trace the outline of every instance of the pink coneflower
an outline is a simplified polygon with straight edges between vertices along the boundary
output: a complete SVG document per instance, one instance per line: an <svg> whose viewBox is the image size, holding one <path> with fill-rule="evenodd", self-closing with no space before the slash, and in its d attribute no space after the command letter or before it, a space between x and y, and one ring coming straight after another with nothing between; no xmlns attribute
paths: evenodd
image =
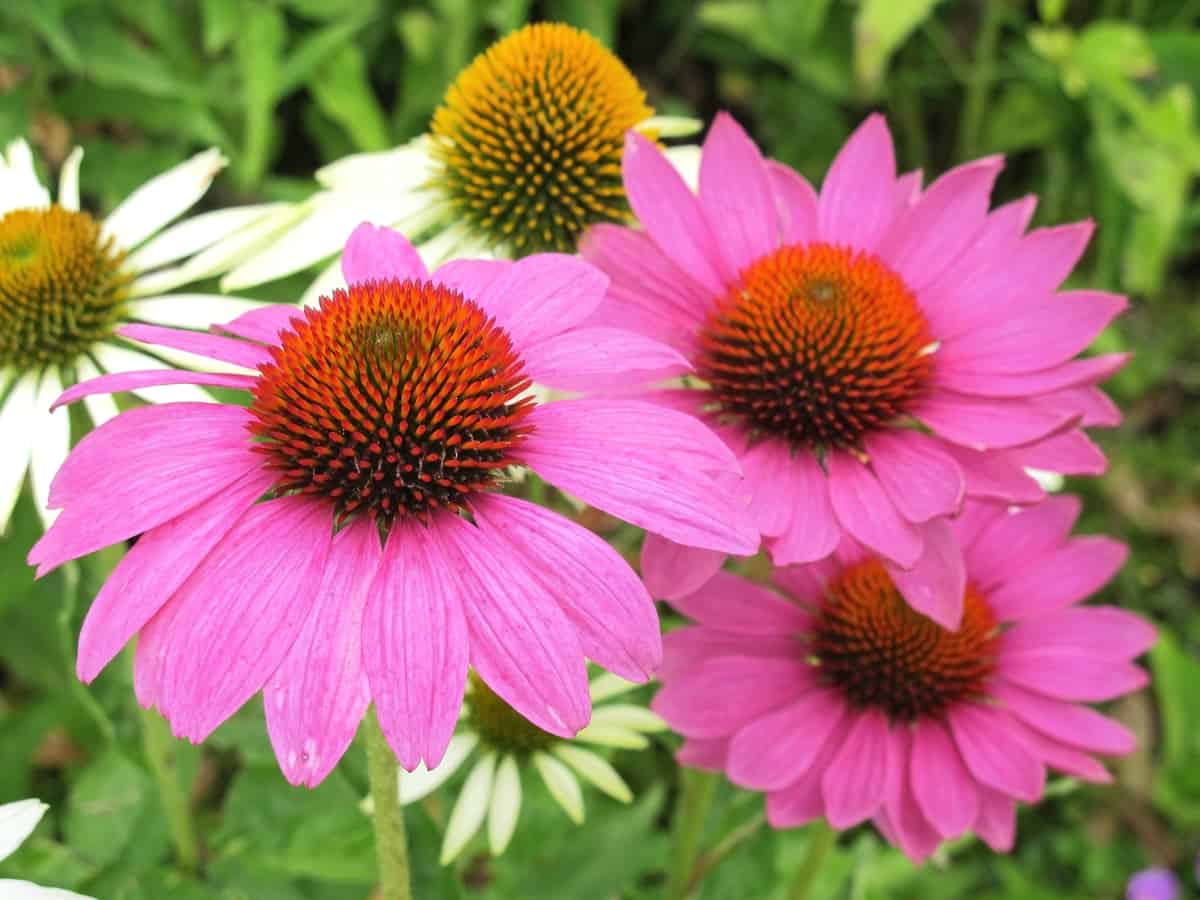
<svg viewBox="0 0 1200 900"><path fill-rule="evenodd" d="M1124 546L1106 537L1067 537L1080 507L1074 498L1056 497L1020 511L970 501L953 526L964 549L968 575L961 628L953 632L911 609L878 557L846 540L830 560L776 571L781 595L724 571L675 605L698 623L667 634L660 692L652 707L688 739L678 755L684 764L725 771L733 782L767 793L767 818L774 827L791 827L821 816L839 830L870 820L914 861L927 857L941 842L972 830L998 852L1011 849L1015 831L1015 801L1036 802L1042 794L1047 767L1090 781L1107 782L1111 776L1091 754L1126 754L1135 746L1133 734L1080 702L1109 700L1144 686L1147 675L1130 661L1153 644L1154 630L1139 617L1113 607L1077 605L1115 574L1127 555Z"/></svg>
<svg viewBox="0 0 1200 900"><path fill-rule="evenodd" d="M344 257L348 289L323 299L318 309L265 308L221 326L227 337L136 325L122 329L127 338L188 350L246 368L246 375L130 373L97 378L68 390L58 402L170 380L246 390L250 406L171 404L126 412L82 440L53 481L49 504L64 511L29 556L40 572L133 535L143 535L109 578L86 617L79 646L78 674L90 682L136 632L135 683L140 702L162 710L178 735L198 742L262 688L269 729L281 766L290 781L316 784L338 762L370 701L403 767L438 764L454 729L469 666L500 696L540 729L568 737L587 724L590 712L585 657L630 680L645 680L660 662L661 646L654 606L634 572L606 542L555 513L496 491L506 467L524 465L577 498L678 541L744 553L756 540L744 513L714 490L709 473L737 466L728 448L696 419L633 400L582 398L538 405L527 393L531 381L576 390L616 369L653 369L677 362L674 352L638 335L577 326L603 299L607 278L581 260L547 253L515 263L454 261L430 276L411 245L399 234L364 224L350 239Z"/></svg>
<svg viewBox="0 0 1200 900"><path fill-rule="evenodd" d="M846 534L883 556L906 598L924 614L953 628L961 616L963 564L945 525L969 496L1024 504L1044 495L1025 467L1075 474L1102 472L1105 459L1078 426L1115 424L1119 415L1095 384L1123 364L1124 354L1074 359L1127 303L1119 296L1092 291L1056 292L1089 241L1091 222L1024 233L1036 203L1031 196L989 212L989 194L1003 161L994 156L953 169L922 192L918 173L897 178L891 138L882 116L872 116L855 132L834 161L819 196L802 176L762 154L732 118L718 115L703 148L697 197L652 143L631 131L623 159L626 192L644 230L602 224L587 232L581 252L611 277L611 301L599 311L599 321L644 332L679 349L696 368L689 389L655 392L657 401L708 417L740 458L759 530L777 565L810 562L826 557ZM668 597L690 591L721 566L721 555L678 547L651 535L644 550L643 569L652 592Z"/></svg>

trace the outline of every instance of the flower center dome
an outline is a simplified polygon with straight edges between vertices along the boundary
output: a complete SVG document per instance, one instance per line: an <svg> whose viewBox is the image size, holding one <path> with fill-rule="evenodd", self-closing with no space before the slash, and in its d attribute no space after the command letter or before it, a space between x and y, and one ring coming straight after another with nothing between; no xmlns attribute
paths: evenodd
<svg viewBox="0 0 1200 900"><path fill-rule="evenodd" d="M547 749L562 739L539 728L527 720L483 682L484 681L472 670L469 676L469 689L466 694L465 702L468 720L472 729L477 733L484 744L497 751L521 753Z"/></svg>
<svg viewBox="0 0 1200 900"><path fill-rule="evenodd" d="M708 382L721 412L743 420L753 432L812 447L856 447L865 433L906 413L929 379L932 339L915 297L901 279L874 256L839 246L815 243L784 247L750 265L742 274L739 284L711 312L702 333L698 374Z"/></svg>
<svg viewBox="0 0 1200 900"><path fill-rule="evenodd" d="M940 714L956 703L984 695L984 682L993 670L996 653L997 624L985 599L969 586L966 590L962 623L958 631L950 631L912 609L900 594L881 561L871 560L848 569L827 586L826 599L817 618L811 647L824 681L841 691L853 706L881 708L891 719L907 721Z"/></svg>
<svg viewBox="0 0 1200 900"><path fill-rule="evenodd" d="M88 214L53 205L44 209L16 209L0 217L0 368L28 369L71 362L113 332L120 318L130 277L120 269L125 255L113 248L112 240L103 236L100 225Z"/></svg>
<svg viewBox="0 0 1200 900"><path fill-rule="evenodd" d="M592 223L624 220L630 213L622 182L621 161L625 132L652 115L637 81L621 61L591 35L566 25L543 23L523 27L490 47L466 68L449 89L432 122L434 156L441 170L434 178L459 215L494 242L508 246L518 256L547 251L574 252L579 235Z"/></svg>
<svg viewBox="0 0 1200 900"><path fill-rule="evenodd" d="M518 397L530 385L508 335L476 305L454 290L429 282L391 280L356 284L321 300L319 309L307 309L282 336L272 364L264 365L254 391L252 427L278 476L277 491L324 495L334 503L339 521L362 511L386 524L405 514L425 519L437 508L462 509L469 494L494 487L530 428L524 422L534 403Z"/></svg>

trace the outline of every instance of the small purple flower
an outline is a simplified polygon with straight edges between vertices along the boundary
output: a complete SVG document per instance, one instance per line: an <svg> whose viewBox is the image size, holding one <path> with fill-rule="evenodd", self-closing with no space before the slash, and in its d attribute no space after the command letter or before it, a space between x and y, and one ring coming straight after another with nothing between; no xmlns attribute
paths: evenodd
<svg viewBox="0 0 1200 900"><path fill-rule="evenodd" d="M1126 893L1126 900L1178 900L1181 888L1179 880L1173 872L1165 868L1157 867L1143 870L1135 874L1128 882Z"/></svg>

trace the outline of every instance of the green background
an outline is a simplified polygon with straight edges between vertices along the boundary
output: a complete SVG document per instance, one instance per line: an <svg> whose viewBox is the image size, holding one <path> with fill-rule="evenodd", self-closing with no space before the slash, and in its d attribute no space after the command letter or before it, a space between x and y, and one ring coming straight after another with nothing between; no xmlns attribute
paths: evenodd
<svg viewBox="0 0 1200 900"><path fill-rule="evenodd" d="M1056 780L1045 803L1021 812L1017 851L1003 858L966 839L918 870L866 828L844 835L816 890L824 898L1117 898L1131 872L1150 864L1174 866L1195 897L1192 867L1200 837L1200 461L1200 209L1194 183L1200 168L1200 1L978 2L797 0L400 2L335 0L8 0L0 5L0 142L25 134L52 171L76 142L86 147L82 184L86 205L104 212L145 179L207 145L220 145L232 162L203 203L209 206L309 195L316 166L354 151L382 149L422 132L451 77L494 38L532 18L558 18L587 28L618 51L661 112L700 115L731 109L769 153L817 180L848 133L870 109L886 111L904 168L924 168L928 180L956 162L994 152L1008 155L996 199L1040 194L1036 225L1095 218L1099 231L1070 285L1128 292L1133 307L1098 343L1098 350L1134 350L1133 361L1108 386L1127 416L1123 427L1098 435L1112 461L1105 478L1068 484L1087 498L1083 529L1120 535L1134 555L1104 597L1155 618L1163 636L1150 658L1156 685L1112 709L1140 735L1140 751L1115 765L1116 784L1097 788ZM36 794L54 807L29 843L0 867L0 875L27 877L112 899L339 900L369 896L374 872L370 824L356 806L365 792L365 763L359 746L316 792L288 787L274 764L255 702L201 748L178 744L175 762L191 790L206 861L202 880L174 867L166 824L146 761L125 658L86 690L73 679L74 644L81 615L116 557L104 552L35 585L22 560L38 528L27 496L0 545L0 802ZM409 811L418 898L654 898L662 895L677 774L669 759L675 740L664 736L651 749L612 758L640 798L629 809L588 791L588 823L576 831L530 777L518 832L507 855L491 861L477 844L450 870L435 867L446 799ZM705 845L737 844L704 881L703 898L782 898L808 837L756 827L761 798L723 786L706 827ZM260 297L290 301L307 284L302 275L258 290Z"/></svg>

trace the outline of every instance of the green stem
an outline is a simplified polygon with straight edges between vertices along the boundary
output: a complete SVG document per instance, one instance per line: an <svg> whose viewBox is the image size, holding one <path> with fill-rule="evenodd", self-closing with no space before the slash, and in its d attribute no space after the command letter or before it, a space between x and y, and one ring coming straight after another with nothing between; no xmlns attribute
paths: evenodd
<svg viewBox="0 0 1200 900"><path fill-rule="evenodd" d="M395 755L388 745L372 706L366 718L366 738L368 758L368 771L374 808L374 828L380 877L380 900L412 900L408 853L403 812L399 799L399 768Z"/></svg>
<svg viewBox="0 0 1200 900"><path fill-rule="evenodd" d="M799 867L794 881L787 896L788 900L808 900L812 888L816 881L826 857L836 842L837 833L823 820L819 820L810 827L811 836L806 854Z"/></svg>
<svg viewBox="0 0 1200 900"><path fill-rule="evenodd" d="M979 34L976 43L970 75L967 83L959 139L958 156L959 160L970 160L977 156L982 128L985 118L989 90L994 77L995 62L1001 19L1002 0L985 0Z"/></svg>
<svg viewBox="0 0 1200 900"><path fill-rule="evenodd" d="M199 854L188 794L181 786L175 765L172 745L174 740L166 720L154 710L140 707L143 746L146 759L156 783L179 865L187 872L193 873L198 869Z"/></svg>
<svg viewBox="0 0 1200 900"><path fill-rule="evenodd" d="M719 774L684 768L681 773L682 785L674 815L671 857L666 894L667 900L685 900L694 888L692 874L700 849L700 840L715 791L720 779Z"/></svg>

